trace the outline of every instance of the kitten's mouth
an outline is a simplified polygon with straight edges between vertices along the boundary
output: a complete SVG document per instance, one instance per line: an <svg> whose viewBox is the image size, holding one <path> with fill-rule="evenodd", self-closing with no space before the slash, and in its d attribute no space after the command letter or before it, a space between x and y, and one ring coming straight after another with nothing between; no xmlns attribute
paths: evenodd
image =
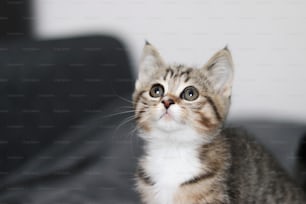
<svg viewBox="0 0 306 204"><path fill-rule="evenodd" d="M166 113L163 113L160 117L160 119L171 120L173 120L173 116L167 111L164 112Z"/></svg>

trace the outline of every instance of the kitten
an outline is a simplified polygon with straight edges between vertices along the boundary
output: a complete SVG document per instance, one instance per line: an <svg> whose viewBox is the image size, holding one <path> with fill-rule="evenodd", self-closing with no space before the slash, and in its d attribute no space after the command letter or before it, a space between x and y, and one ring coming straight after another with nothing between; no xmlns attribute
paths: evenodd
<svg viewBox="0 0 306 204"><path fill-rule="evenodd" d="M156 49L147 42L143 51L138 78L133 96L136 122L139 130L139 136L145 141L144 154L140 160L137 172L137 189L144 204L226 204L267 203L271 204L282 203L306 203L303 190L298 188L264 149L245 134L242 130L228 129L222 128L229 110L233 77L233 64L230 52L227 48L222 49L213 56L206 65L198 69L181 65L166 65Z"/></svg>

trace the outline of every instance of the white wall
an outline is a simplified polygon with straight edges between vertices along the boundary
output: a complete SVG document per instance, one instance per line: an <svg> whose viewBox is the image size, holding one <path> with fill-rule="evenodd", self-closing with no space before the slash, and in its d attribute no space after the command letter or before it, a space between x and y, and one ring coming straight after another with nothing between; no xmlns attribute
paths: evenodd
<svg viewBox="0 0 306 204"><path fill-rule="evenodd" d="M93 33L103 33L115 35L124 40L130 50L134 63L137 64L145 39L147 39L158 48L167 61L195 65L202 65L216 51L228 44L232 51L236 68L236 77L234 87L233 102L231 117L272 117L293 119L302 122L306 121L306 0L259 0L255 1L239 0L183 0L156 0L152 1L136 0L34 0L36 16L36 35L41 38L55 38L65 36Z"/></svg>

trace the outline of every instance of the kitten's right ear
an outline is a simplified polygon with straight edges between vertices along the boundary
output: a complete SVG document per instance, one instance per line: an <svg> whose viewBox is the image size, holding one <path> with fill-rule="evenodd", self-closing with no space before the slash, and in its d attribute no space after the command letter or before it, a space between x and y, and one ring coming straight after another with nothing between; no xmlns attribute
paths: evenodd
<svg viewBox="0 0 306 204"><path fill-rule="evenodd" d="M143 51L140 63L139 73L138 78L140 80L146 80L151 77L153 73L155 73L158 68L166 66L158 51L147 41L146 41Z"/></svg>

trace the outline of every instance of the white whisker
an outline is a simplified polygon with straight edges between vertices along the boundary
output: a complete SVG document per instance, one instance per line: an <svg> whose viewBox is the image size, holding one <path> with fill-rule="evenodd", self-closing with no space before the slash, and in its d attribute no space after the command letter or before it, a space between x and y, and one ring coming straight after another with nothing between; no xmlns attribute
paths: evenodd
<svg viewBox="0 0 306 204"><path fill-rule="evenodd" d="M135 119L135 116L133 115L131 116L126 118L118 125L116 127L114 131L115 132L116 132L124 125Z"/></svg>
<svg viewBox="0 0 306 204"><path fill-rule="evenodd" d="M131 104L133 104L133 101L125 98L117 94L115 94L115 96L122 100Z"/></svg>
<svg viewBox="0 0 306 204"><path fill-rule="evenodd" d="M134 109L134 107L132 106L122 106L118 108L123 108Z"/></svg>
<svg viewBox="0 0 306 204"><path fill-rule="evenodd" d="M129 111L124 111L111 114L101 117L103 118L107 118L111 117L125 114L134 113L134 110L127 110Z"/></svg>

